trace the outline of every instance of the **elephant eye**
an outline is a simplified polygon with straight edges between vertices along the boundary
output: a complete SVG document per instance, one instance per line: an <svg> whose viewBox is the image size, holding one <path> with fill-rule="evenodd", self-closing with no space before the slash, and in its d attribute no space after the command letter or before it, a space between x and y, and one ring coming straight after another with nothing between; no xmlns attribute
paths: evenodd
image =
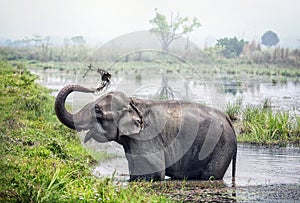
<svg viewBox="0 0 300 203"><path fill-rule="evenodd" d="M95 105L95 110L94 108L97 119L98 118L104 117L103 116L103 112L100 108L99 106Z"/></svg>
<svg viewBox="0 0 300 203"><path fill-rule="evenodd" d="M135 119L134 122L134 123L138 128L141 124L140 120Z"/></svg>

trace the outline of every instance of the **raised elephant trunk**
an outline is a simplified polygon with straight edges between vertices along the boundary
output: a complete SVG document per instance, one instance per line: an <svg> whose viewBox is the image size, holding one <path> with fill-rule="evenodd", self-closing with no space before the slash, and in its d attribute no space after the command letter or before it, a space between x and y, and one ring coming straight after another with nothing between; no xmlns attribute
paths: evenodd
<svg viewBox="0 0 300 203"><path fill-rule="evenodd" d="M65 102L68 95L74 91L90 93L94 93L96 89L92 88L88 88L78 85L68 85L61 89L56 98L55 105L55 111L58 118L63 124L72 129L75 129L75 125L73 117L74 117L74 114L69 113L66 109L65 106Z"/></svg>

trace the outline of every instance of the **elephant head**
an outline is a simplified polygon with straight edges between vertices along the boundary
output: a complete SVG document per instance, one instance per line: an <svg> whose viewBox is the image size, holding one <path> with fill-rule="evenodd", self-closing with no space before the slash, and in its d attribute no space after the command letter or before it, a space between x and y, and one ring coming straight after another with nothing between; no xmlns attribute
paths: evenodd
<svg viewBox="0 0 300 203"><path fill-rule="evenodd" d="M128 136L140 133L143 128L143 119L142 114L135 104L133 100L122 93L118 92L112 92L102 96L94 101L86 105L76 113L73 114L68 112L65 107L65 102L67 97L71 92L75 91L89 93L94 93L96 89L88 88L78 85L68 85L61 90L56 97L55 106L55 111L58 118L63 124L70 128L78 131L89 130L85 137L84 142L88 141L92 138L99 142L117 141L118 143L119 136L126 135Z"/></svg>

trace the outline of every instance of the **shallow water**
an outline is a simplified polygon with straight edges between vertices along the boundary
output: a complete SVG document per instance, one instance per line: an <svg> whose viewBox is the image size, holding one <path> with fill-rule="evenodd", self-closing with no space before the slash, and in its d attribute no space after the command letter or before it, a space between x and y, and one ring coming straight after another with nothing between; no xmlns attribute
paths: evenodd
<svg viewBox="0 0 300 203"><path fill-rule="evenodd" d="M283 84L273 84L265 78L260 80L243 80L242 85L236 85L233 79L230 79L217 81L218 85L214 85L215 82L205 84L201 81L190 80L187 85L177 74L169 76L169 84L176 90L181 90L174 96L178 98L192 98L193 101L205 103L214 106L224 108L223 104L242 98L243 105L252 104L256 105L262 103L265 98L271 99L273 110L284 110L300 114L300 84L289 81ZM283 184L289 184L300 183L300 148L291 146L285 147L276 147L272 146L268 147L256 146L244 144L239 144L238 149L236 180L236 185L241 186ZM128 169L126 160L122 148L113 143L103 144L93 143L87 147L94 147L95 150L107 150L108 153L113 153L118 157L101 163L94 170L95 175L104 176L111 176L112 174L121 179L128 179ZM133 75L129 75L124 78L114 78L110 89L122 90L130 95L134 95L145 98L151 98L161 86L161 78L147 79L142 73L143 80L136 80ZM85 80L71 72L68 73L55 70L49 70L45 71L31 70L40 76L39 82L43 85L53 90L53 95L56 95L59 89L68 84L83 84L87 86L95 87L99 80L99 77L90 78ZM69 98L69 102L73 102L73 110L80 109L84 103L91 101L97 97L94 95L85 95L84 97L80 94L74 95ZM225 174L224 183L231 185L231 165ZM206 84L212 84L210 88ZM213 102L217 98L219 102ZM222 89L218 88L222 85Z"/></svg>
<svg viewBox="0 0 300 203"><path fill-rule="evenodd" d="M271 146L267 147L263 146L258 146L246 144L239 144L238 149L236 179L236 185L240 186L255 185L287 184L300 183L300 148L291 146L285 147L281 147ZM225 175L224 180L227 184L231 182L231 165Z"/></svg>
<svg viewBox="0 0 300 203"><path fill-rule="evenodd" d="M291 146L285 147L276 147L272 146L268 147L245 144L238 144L238 151L236 171L236 178L235 182L236 186L272 185L279 184L293 184L300 183L300 148ZM115 178L123 180L128 180L128 171L127 162L119 147L112 144L110 149L116 147L118 154L117 158L108 160L100 163L93 171L96 176L110 176L114 173ZM228 185L232 185L231 164L224 177L224 182Z"/></svg>

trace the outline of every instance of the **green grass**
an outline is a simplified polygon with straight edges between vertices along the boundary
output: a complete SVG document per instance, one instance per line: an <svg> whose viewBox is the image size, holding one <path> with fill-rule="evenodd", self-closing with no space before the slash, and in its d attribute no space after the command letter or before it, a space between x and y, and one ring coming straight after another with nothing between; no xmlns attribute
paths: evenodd
<svg viewBox="0 0 300 203"><path fill-rule="evenodd" d="M233 103L228 103L226 106L226 114L234 123L235 128L238 133L238 142L243 142L257 144L276 144L285 145L291 143L300 144L300 117L296 115L292 115L288 112L273 112L271 108L272 106L270 99L265 98L260 106L256 106L250 105L246 106L242 106L242 101L240 99Z"/></svg>
<svg viewBox="0 0 300 203"><path fill-rule="evenodd" d="M48 90L38 85L34 82L36 77L32 75L20 64L13 66L5 62L0 62L0 150L1 154L0 161L0 202L169 202L163 195L156 195L155 191L151 189L151 185L130 184L125 187L107 178L98 179L91 174L91 168L95 161L82 146L77 135L73 131L68 129L58 121L53 110L54 98L50 96Z"/></svg>
<svg viewBox="0 0 300 203"><path fill-rule="evenodd" d="M235 121L239 119L240 114L242 106L242 99L240 98L241 99L236 99L238 100L232 103L228 103L226 106L226 107L225 111L229 118L233 121Z"/></svg>
<svg viewBox="0 0 300 203"><path fill-rule="evenodd" d="M252 106L247 106L242 113L241 127L241 132L238 138L238 142L258 143L263 144L275 144L300 143L300 117L296 116L292 116L287 112L272 112L271 109Z"/></svg>

